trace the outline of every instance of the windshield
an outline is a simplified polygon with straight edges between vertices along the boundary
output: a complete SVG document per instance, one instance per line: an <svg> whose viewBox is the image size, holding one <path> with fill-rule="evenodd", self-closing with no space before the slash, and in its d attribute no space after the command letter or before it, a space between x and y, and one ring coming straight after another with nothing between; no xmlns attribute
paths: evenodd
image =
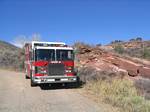
<svg viewBox="0 0 150 112"><path fill-rule="evenodd" d="M71 50L56 50L57 60L60 61L73 60L74 56L73 55L73 51Z"/></svg>
<svg viewBox="0 0 150 112"><path fill-rule="evenodd" d="M39 49L35 50L35 57L36 61L39 60L44 60L49 61L50 60L54 61L55 59L55 51L51 49Z"/></svg>

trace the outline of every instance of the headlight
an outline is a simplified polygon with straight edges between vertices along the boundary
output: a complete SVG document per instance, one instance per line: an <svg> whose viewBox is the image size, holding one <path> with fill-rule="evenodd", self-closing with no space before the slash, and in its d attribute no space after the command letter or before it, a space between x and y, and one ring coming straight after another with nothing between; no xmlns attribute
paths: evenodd
<svg viewBox="0 0 150 112"><path fill-rule="evenodd" d="M47 72L45 67L38 66L37 68L36 66L36 72L40 74L46 74Z"/></svg>
<svg viewBox="0 0 150 112"><path fill-rule="evenodd" d="M72 70L66 70L67 74L68 73L72 72Z"/></svg>
<svg viewBox="0 0 150 112"><path fill-rule="evenodd" d="M47 73L45 69L44 71L40 71L40 73L44 74Z"/></svg>
<svg viewBox="0 0 150 112"><path fill-rule="evenodd" d="M73 72L73 67L71 66L67 66L65 71L67 72L65 73L69 73Z"/></svg>

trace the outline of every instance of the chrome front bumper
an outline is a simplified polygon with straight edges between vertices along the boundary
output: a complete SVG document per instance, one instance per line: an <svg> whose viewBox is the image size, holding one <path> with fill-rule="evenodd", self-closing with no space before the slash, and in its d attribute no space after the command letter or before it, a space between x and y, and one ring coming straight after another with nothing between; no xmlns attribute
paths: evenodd
<svg viewBox="0 0 150 112"><path fill-rule="evenodd" d="M33 82L37 84L48 83L66 83L69 82L67 83L72 82L76 82L77 80L77 76L37 76L33 77Z"/></svg>

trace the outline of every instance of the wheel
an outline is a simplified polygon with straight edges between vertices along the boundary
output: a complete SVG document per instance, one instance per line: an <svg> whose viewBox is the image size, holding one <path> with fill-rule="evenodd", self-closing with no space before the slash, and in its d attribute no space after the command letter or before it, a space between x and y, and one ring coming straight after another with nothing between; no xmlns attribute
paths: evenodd
<svg viewBox="0 0 150 112"><path fill-rule="evenodd" d="M25 66L25 79L30 79L29 75L28 77L28 72Z"/></svg>
<svg viewBox="0 0 150 112"><path fill-rule="evenodd" d="M33 87L36 87L38 85L34 83L32 79L31 80L30 84L32 88Z"/></svg>
<svg viewBox="0 0 150 112"><path fill-rule="evenodd" d="M30 83L31 87L33 87L37 86L37 84L33 82L32 76L32 72L30 72Z"/></svg>
<svg viewBox="0 0 150 112"><path fill-rule="evenodd" d="M28 77L26 73L25 78L26 79L30 79L29 76Z"/></svg>

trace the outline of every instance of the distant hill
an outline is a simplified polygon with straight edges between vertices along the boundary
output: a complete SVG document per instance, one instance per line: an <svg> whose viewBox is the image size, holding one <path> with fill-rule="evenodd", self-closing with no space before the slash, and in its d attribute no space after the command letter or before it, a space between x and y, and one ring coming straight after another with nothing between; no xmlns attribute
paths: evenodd
<svg viewBox="0 0 150 112"><path fill-rule="evenodd" d="M106 45L109 46L110 46L114 47L119 44L123 44L121 45L126 49L132 49L137 48L150 47L150 40L148 41L132 41L122 42L124 41L118 42L111 42L113 43Z"/></svg>
<svg viewBox="0 0 150 112"><path fill-rule="evenodd" d="M150 60L150 41L135 40L131 40L127 42L119 41L115 41L110 44L105 46L105 48L116 51L117 52L120 54L124 54L134 57L142 58Z"/></svg>
<svg viewBox="0 0 150 112"><path fill-rule="evenodd" d="M5 68L16 69L18 70L23 68L24 54L22 49L15 46L7 42L1 41L0 42L0 68Z"/></svg>

